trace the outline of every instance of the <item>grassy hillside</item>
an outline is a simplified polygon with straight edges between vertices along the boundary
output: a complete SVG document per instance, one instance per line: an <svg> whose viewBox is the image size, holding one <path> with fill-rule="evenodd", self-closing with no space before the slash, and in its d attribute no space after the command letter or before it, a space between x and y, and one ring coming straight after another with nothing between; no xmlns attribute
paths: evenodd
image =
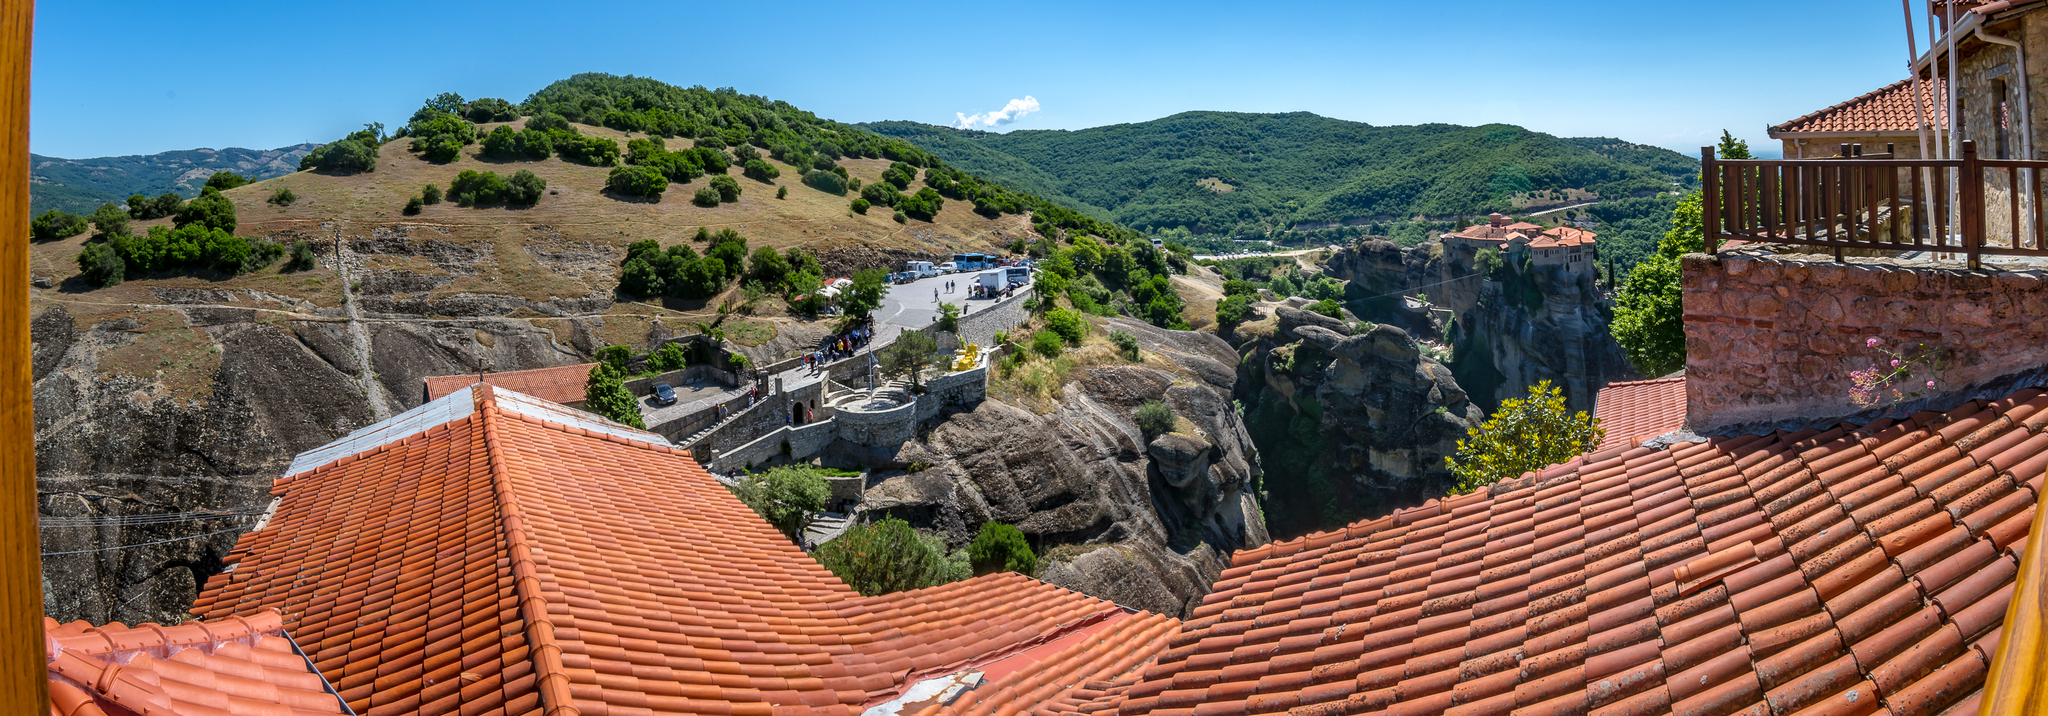
<svg viewBox="0 0 2048 716"><path fill-rule="evenodd" d="M155 154L73 159L31 155L31 210L37 215L51 208L85 214L106 201L121 204L130 196L138 193L153 197L170 191L188 197L197 195L209 176L218 171L230 171L261 180L297 171L300 159L318 145L303 144L268 150L255 150L238 148L181 150Z"/></svg>
<svg viewBox="0 0 2048 716"><path fill-rule="evenodd" d="M1033 190L1069 206L1143 230L1184 229L1209 237L1319 240L1363 232L1396 236L1415 223L1430 224L1413 232L1418 238L1455 220L1496 211L1522 213L1592 201L1666 194L1696 181L1697 162L1675 152L1606 138L1565 139L1502 124L1473 127L1434 125L1380 127L1302 113L1271 115L1190 111L1153 121L1072 131L1024 130L998 134L903 122L874 123L863 127L913 142L960 168Z"/></svg>

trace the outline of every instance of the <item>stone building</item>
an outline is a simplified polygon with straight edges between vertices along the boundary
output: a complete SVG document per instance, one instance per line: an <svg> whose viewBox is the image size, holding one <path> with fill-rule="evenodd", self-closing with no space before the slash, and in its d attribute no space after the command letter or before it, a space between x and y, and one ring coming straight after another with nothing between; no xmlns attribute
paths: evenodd
<svg viewBox="0 0 2048 716"><path fill-rule="evenodd" d="M1442 239L1447 246L1464 246L1472 249L1491 248L1501 251L1503 255L1513 257L1527 256L1535 265L1561 266L1570 274L1592 273L1597 262L1597 250L1595 246L1595 233L1572 227L1562 227L1546 230L1541 226L1524 221L1516 221L1499 213L1492 213L1487 224L1473 225L1459 231L1443 234Z"/></svg>
<svg viewBox="0 0 2048 716"><path fill-rule="evenodd" d="M1930 80L1920 83L1921 108L1917 114L1913 106L1914 87L1911 79L1905 79L1857 97L1768 128L1769 137L1782 141L1784 159L1813 159L1839 156L1841 144L1861 144L1865 154L1881 153L1891 145L1894 157L1904 159L1922 158L1918 127L1922 118L1932 126L1945 126L1944 101L1927 101L1930 94L1940 100L1946 97Z"/></svg>

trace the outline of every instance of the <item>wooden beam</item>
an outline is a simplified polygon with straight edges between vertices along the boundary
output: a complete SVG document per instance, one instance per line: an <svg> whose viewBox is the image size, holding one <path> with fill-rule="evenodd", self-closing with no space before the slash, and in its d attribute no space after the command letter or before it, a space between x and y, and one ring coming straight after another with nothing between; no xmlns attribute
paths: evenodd
<svg viewBox="0 0 2048 716"><path fill-rule="evenodd" d="M33 0L0 0L0 184L0 296L7 297L0 311L0 692L5 714L48 714L48 681L42 621L44 617L38 526L29 328L29 109Z"/></svg>
<svg viewBox="0 0 2048 716"><path fill-rule="evenodd" d="M2007 610L1996 652L1993 656L1979 711L1980 716L2019 716L2048 713L2048 541L2044 526L2048 521L2048 510L2037 503L2026 546L2022 555L2014 591Z"/></svg>

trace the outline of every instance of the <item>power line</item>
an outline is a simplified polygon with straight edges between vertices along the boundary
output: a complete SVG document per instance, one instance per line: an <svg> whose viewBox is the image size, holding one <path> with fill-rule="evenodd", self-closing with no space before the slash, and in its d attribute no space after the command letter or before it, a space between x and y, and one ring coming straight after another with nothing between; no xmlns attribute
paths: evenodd
<svg viewBox="0 0 2048 716"><path fill-rule="evenodd" d="M158 545L189 540L242 531L244 528L238 527L208 533L138 544L82 550L40 553L42 557L81 554L120 550Z"/></svg>
<svg viewBox="0 0 2048 716"><path fill-rule="evenodd" d="M94 515L70 517L42 517L39 521L42 528L61 528L119 526L133 526L167 524L234 517L244 517L258 515L268 509L269 505L263 504L197 511L174 513L159 513L128 515Z"/></svg>

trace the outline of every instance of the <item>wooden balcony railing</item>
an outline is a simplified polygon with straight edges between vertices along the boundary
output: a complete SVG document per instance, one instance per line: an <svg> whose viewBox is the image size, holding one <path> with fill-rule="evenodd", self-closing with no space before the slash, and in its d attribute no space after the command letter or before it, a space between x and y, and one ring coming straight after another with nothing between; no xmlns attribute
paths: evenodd
<svg viewBox="0 0 2048 716"><path fill-rule="evenodd" d="M2048 160L1979 160L1974 142L1965 140L1959 160L1895 159L1719 160L1711 147L1702 147L1703 232L1708 253L1730 240L1808 245L1834 248L1838 260L1846 249L1893 251L1930 251L1964 255L1974 269L1983 254L2048 256L2048 186Z"/></svg>
<svg viewBox="0 0 2048 716"><path fill-rule="evenodd" d="M2037 501L2035 514L2021 558L2014 591L2001 630L1996 652L1992 658L1979 712L1980 716L2037 716L2048 712L2048 538L2048 508Z"/></svg>

